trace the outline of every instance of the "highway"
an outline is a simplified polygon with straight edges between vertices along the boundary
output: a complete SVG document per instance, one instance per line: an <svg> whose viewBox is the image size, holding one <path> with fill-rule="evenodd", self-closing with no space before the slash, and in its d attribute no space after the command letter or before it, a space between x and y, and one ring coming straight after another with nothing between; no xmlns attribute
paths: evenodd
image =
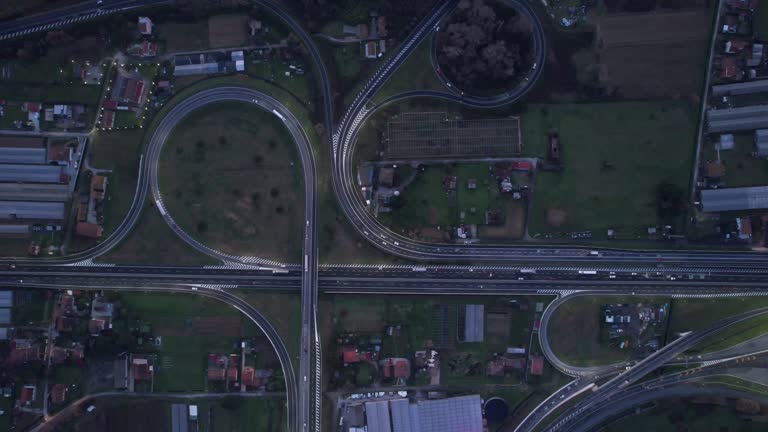
<svg viewBox="0 0 768 432"><path fill-rule="evenodd" d="M698 344L710 336L734 324L768 313L768 308L760 308L719 321L705 330L697 331L683 335L647 357L630 367L624 372L595 387L591 393L566 412L560 415L558 419L545 430L549 432L564 430L571 431L574 424L589 416L595 411L595 407L612 400L625 389L651 372L657 369L684 352ZM518 431L531 430L518 428Z"/></svg>
<svg viewBox="0 0 768 432"><path fill-rule="evenodd" d="M104 0L100 6L95 0L64 7L34 15L24 17L11 21L3 22L0 31L0 41L24 37L33 33L55 29L92 20L142 7L172 3L173 0Z"/></svg>

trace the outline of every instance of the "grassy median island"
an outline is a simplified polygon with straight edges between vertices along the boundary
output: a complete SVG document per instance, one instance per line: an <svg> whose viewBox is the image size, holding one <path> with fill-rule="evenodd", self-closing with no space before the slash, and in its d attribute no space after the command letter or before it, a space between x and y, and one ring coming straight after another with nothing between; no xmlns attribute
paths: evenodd
<svg viewBox="0 0 768 432"><path fill-rule="evenodd" d="M538 149L550 132L557 132L560 138L563 168L561 172L538 172L528 230L530 234L591 230L596 240L605 239L607 230L614 229L618 239L647 238L646 228L660 225L657 209L657 190L661 184L669 184L684 197L688 188L695 135L696 119L695 111L690 104L674 101L656 101L589 104L530 105L522 120L523 142ZM684 211L667 219L682 220Z"/></svg>
<svg viewBox="0 0 768 432"><path fill-rule="evenodd" d="M261 257L284 261L298 261L300 254L303 219L302 166L292 137L276 116L262 109L241 103L227 102L210 105L191 114L177 125L165 145L160 160L159 181L165 204L179 226L189 234L209 247L231 254Z"/></svg>

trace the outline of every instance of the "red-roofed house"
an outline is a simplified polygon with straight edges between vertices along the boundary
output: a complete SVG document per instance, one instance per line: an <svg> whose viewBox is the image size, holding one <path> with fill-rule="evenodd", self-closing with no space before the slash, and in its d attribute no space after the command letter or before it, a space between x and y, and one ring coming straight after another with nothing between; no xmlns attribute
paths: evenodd
<svg viewBox="0 0 768 432"><path fill-rule="evenodd" d="M730 79L739 78L740 74L740 69L737 64L736 59L729 57L724 57L721 61L720 77L723 79Z"/></svg>
<svg viewBox="0 0 768 432"><path fill-rule="evenodd" d="M725 47L724 52L726 53L733 54L738 53L742 51L747 47L748 43L743 40L730 40L725 42Z"/></svg>
<svg viewBox="0 0 768 432"><path fill-rule="evenodd" d="M134 357L131 362L131 373L134 380L139 381L149 381L152 376L152 371L151 367L147 358L138 358Z"/></svg>
<svg viewBox="0 0 768 432"><path fill-rule="evenodd" d="M56 318L55 327L58 332L71 332L78 322L77 318L62 316Z"/></svg>
<svg viewBox="0 0 768 432"><path fill-rule="evenodd" d="M247 366L243 368L242 376L242 380L241 380L243 385L248 387L252 387L254 386L254 382L255 372L254 368L249 366Z"/></svg>
<svg viewBox="0 0 768 432"><path fill-rule="evenodd" d="M69 388L64 384L59 383L52 386L50 391L51 395L51 402L56 405L63 403L66 399L67 392Z"/></svg>
<svg viewBox="0 0 768 432"><path fill-rule="evenodd" d="M94 336L98 336L105 328L105 320L101 319L97 319L95 318L90 320L89 319L88 330L89 328L89 333Z"/></svg>
<svg viewBox="0 0 768 432"><path fill-rule="evenodd" d="M342 348L342 357L344 363L356 363L360 361L360 357L357 349L355 346L347 345Z"/></svg>
<svg viewBox="0 0 768 432"><path fill-rule="evenodd" d="M110 129L114 127L114 112L112 111L106 110L108 111L104 111L102 123L103 123L103 127L107 129Z"/></svg>
<svg viewBox="0 0 768 432"><path fill-rule="evenodd" d="M226 372L224 369L216 368L209 368L207 372L207 376L209 381L224 381L226 376Z"/></svg>
<svg viewBox="0 0 768 432"><path fill-rule="evenodd" d="M39 103L25 102L22 106L22 110L31 113L39 113L41 109L41 103Z"/></svg>
<svg viewBox="0 0 768 432"><path fill-rule="evenodd" d="M19 403L23 406L29 406L35 400L36 396L36 385L26 385L20 390Z"/></svg>
<svg viewBox="0 0 768 432"><path fill-rule="evenodd" d="M542 375L543 371L544 362L542 356L531 356L530 361L530 371L531 375L539 376Z"/></svg>
<svg viewBox="0 0 768 432"><path fill-rule="evenodd" d="M228 367L226 374L228 383L229 382L236 382L238 378L238 369L236 365L237 364L233 364Z"/></svg>
<svg viewBox="0 0 768 432"><path fill-rule="evenodd" d="M143 93L144 87L144 81L137 81L130 94L129 92L126 96L130 101L135 103L139 103Z"/></svg>
<svg viewBox="0 0 768 432"><path fill-rule="evenodd" d="M398 379L406 379L410 376L411 372L410 367L410 363L407 359L403 358L388 358L382 361L382 365L383 373L384 377L394 377Z"/></svg>
<svg viewBox="0 0 768 432"><path fill-rule="evenodd" d="M102 107L106 110L113 110L117 108L117 102L113 100L109 99L105 99L103 103L102 102Z"/></svg>
<svg viewBox="0 0 768 432"><path fill-rule="evenodd" d="M76 234L85 237L99 239L103 234L103 228L97 224L90 223L86 222L78 222L76 225Z"/></svg>

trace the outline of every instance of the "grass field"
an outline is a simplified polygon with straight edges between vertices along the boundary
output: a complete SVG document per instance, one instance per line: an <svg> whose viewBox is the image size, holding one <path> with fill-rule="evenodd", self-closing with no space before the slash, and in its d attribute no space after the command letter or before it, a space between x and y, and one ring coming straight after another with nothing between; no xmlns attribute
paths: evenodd
<svg viewBox="0 0 768 432"><path fill-rule="evenodd" d="M201 19L193 22L166 22L159 26L159 38L166 41L166 51L170 53L176 52L202 50L209 48L208 43L208 23L207 19Z"/></svg>
<svg viewBox="0 0 768 432"><path fill-rule="evenodd" d="M221 264L217 261L196 251L175 235L167 225L157 210L151 202L147 201L140 217L129 236L115 248L95 259L95 261L109 263L121 264L186 265L195 266Z"/></svg>
<svg viewBox="0 0 768 432"><path fill-rule="evenodd" d="M720 160L725 165L726 171L723 181L725 182L727 187L735 187L758 186L768 184L768 159L754 157L750 154L754 151L753 134L739 134L734 136L734 148L730 150L720 151ZM702 161L717 160L717 153L712 142L704 142L702 152Z"/></svg>
<svg viewBox="0 0 768 432"><path fill-rule="evenodd" d="M657 225L655 189L661 182L668 182L686 191L688 187L695 128L695 116L691 107L682 102L628 102L618 103L532 106L524 116L523 137L529 146L546 138L547 132L558 131L561 140L564 169L561 173L543 172L537 175L529 230L530 234L552 232L592 230L595 239L605 239L607 229L615 229L618 237L633 239L648 227ZM556 227L547 224L546 215L549 209L559 209L565 212L565 222Z"/></svg>
<svg viewBox="0 0 768 432"><path fill-rule="evenodd" d="M435 165L427 166L424 172L420 172L412 183L405 188L401 195L405 204L400 209L396 209L389 213L381 213L379 219L396 229L407 229L428 226L440 226L445 228L462 222L461 213L465 213L463 222L470 224L485 224L485 210L502 207L496 183L489 171L489 164L479 164ZM457 176L456 199L449 198L442 184L444 176ZM467 183L469 179L477 179L477 189L473 190L468 189Z"/></svg>
<svg viewBox="0 0 768 432"><path fill-rule="evenodd" d="M268 293L255 293L251 291L243 291L239 295L266 317L276 330L286 345L288 351L294 360L299 353L299 347L301 323L300 296L296 294ZM296 362L293 367L299 367Z"/></svg>
<svg viewBox="0 0 768 432"><path fill-rule="evenodd" d="M124 131L95 131L90 142L90 163L92 167L99 169L107 169L113 171L108 175L109 179L107 193L108 197L105 207L105 235L111 233L123 220L134 198L139 168L139 150L141 146L143 137L143 130L128 130Z"/></svg>
<svg viewBox="0 0 768 432"><path fill-rule="evenodd" d="M154 336L162 338L154 382L155 391L183 392L206 391L206 381L205 371L208 352L228 354L235 348L241 337L254 336L256 331L250 321L234 309L220 302L190 295L124 293L121 297L121 306L143 323L151 324Z"/></svg>
<svg viewBox="0 0 768 432"><path fill-rule="evenodd" d="M552 349L559 359L570 365L583 367L618 363L628 360L632 352L609 345L607 341L601 340L601 306L610 303L635 303L649 300L633 297L598 297L576 297L559 306L552 316L549 325L549 339ZM655 298L649 301L661 302L663 298Z"/></svg>
<svg viewBox="0 0 768 432"><path fill-rule="evenodd" d="M292 138L279 119L270 113L250 105L234 103L220 103L192 113L178 124L164 147L160 165L160 185L168 211L182 229L209 247L236 255L255 256L290 262L299 260L302 230L295 228L303 226L303 196L301 163Z"/></svg>
<svg viewBox="0 0 768 432"><path fill-rule="evenodd" d="M646 302L661 303L669 300L663 297L644 299L637 297L577 297L563 304L555 312L549 325L550 342L555 353L564 361L575 366L589 366L619 362L627 359L629 354L600 340L600 306L611 303ZM679 333L706 329L718 321L753 309L768 306L768 297L751 297L745 298L710 299L674 299L671 304L669 324L667 328L667 340L674 340ZM690 351L698 353L718 351L768 332L768 317L758 317L731 326L705 340Z"/></svg>
<svg viewBox="0 0 768 432"><path fill-rule="evenodd" d="M486 308L484 326L484 341L477 343L456 342L453 349L440 349L442 362L441 369L441 385L453 385L518 384L518 377L486 377L485 372L485 362L491 358L492 353L505 351L509 346L528 347L530 331L535 317L535 302L541 302L546 305L551 299L544 297L474 297L458 299L444 297L440 298L418 297L377 297L334 296L323 309L323 315L329 316L332 323L325 329L324 340L333 340L338 333L345 332L382 336L386 325L402 325L400 337L384 337L382 350L395 356L412 356L414 351L424 349L427 343L434 340L436 333L440 331L435 322L433 311L437 305L447 305L460 306L468 304L484 304ZM482 374L465 376L451 370L450 363L471 355L471 361L482 363ZM528 304L528 309L504 308L506 316L489 317L489 308L506 304L513 300ZM331 352L336 352L337 346L331 342ZM542 377L542 382L548 382L550 377ZM449 327L448 332L458 331Z"/></svg>
<svg viewBox="0 0 768 432"><path fill-rule="evenodd" d="M753 31L757 37L764 38L768 35L768 5L764 3L758 5L757 10L753 17Z"/></svg>
<svg viewBox="0 0 768 432"><path fill-rule="evenodd" d="M413 51L392 77L387 82L371 99L375 102L380 102L391 96L404 92L414 90L425 90L448 91L445 85L441 82L433 68L431 61L431 38L425 38Z"/></svg>
<svg viewBox="0 0 768 432"><path fill-rule="evenodd" d="M639 432L643 431L666 432L677 432L682 430L695 431L755 431L764 430L764 425L752 421L748 418L742 418L732 406L723 406L699 404L691 404L683 400L668 400L652 409L641 414L627 417L608 426L602 431L609 432Z"/></svg>

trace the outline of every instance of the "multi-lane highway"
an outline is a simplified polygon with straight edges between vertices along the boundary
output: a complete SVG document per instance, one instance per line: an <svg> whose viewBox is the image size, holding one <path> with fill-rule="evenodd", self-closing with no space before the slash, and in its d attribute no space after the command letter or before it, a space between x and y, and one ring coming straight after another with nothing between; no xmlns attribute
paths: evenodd
<svg viewBox="0 0 768 432"><path fill-rule="evenodd" d="M60 28L104 17L109 15L121 13L142 7L171 3L174 0L106 0L100 1L92 0L30 16L23 17L9 22L3 22L0 28L0 41L25 37L33 33Z"/></svg>
<svg viewBox="0 0 768 432"><path fill-rule="evenodd" d="M317 329L317 296L320 288L326 293L491 295L506 294L567 294L580 291L621 294L726 296L764 293L768 279L768 254L667 250L643 251L557 246L533 246L482 244L436 244L414 241L388 230L369 213L355 187L352 157L361 125L375 110L387 104L410 97L439 97L475 107L492 107L519 100L535 84L544 66L546 43L541 23L531 6L526 0L506 0L532 21L534 65L518 87L494 98L479 98L450 91L413 91L392 96L376 105L370 101L418 45L427 38L456 5L456 0L440 1L367 80L337 124L334 120L333 97L327 70L313 38L274 0L255 0L285 21L307 48L320 80L326 136L333 163L333 186L343 210L360 235L384 251L405 258L430 261L495 262L519 266L506 268L481 266L425 267L399 266L359 267L332 266L322 269L319 278L316 236L317 217L315 157L298 120L278 101L254 90L229 87L205 91L179 103L160 121L142 158L135 197L127 216L114 233L92 250L60 258L43 260L19 259L3 261L14 264L0 271L0 283L7 286L64 288L68 287L183 291L216 298L241 310L254 320L258 320L277 350L285 370L289 409L289 431L320 431L321 346ZM286 266L288 273L273 274L243 267L251 265L279 266L275 263L255 257L235 257L202 245L179 228L164 206L158 182L158 161L163 142L179 120L195 109L220 100L233 100L260 105L283 120L299 147L305 178L304 250L301 263ZM154 202L173 232L199 250L228 264L221 268L144 267L94 267L83 265L123 241L137 221L151 190ZM297 291L302 293L302 320L298 380L282 343L263 317L234 295L226 292L225 287ZM84 3L7 23L0 30L0 40L14 38L148 5L165 3L165 0L109 0ZM522 273L522 265L539 273Z"/></svg>

